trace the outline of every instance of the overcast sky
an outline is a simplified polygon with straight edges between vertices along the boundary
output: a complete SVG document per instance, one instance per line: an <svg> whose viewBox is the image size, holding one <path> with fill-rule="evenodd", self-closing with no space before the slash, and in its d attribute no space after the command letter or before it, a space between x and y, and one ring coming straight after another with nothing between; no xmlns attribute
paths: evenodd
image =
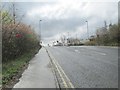
<svg viewBox="0 0 120 90"><path fill-rule="evenodd" d="M80 38L82 39L87 38L87 30L86 25L87 25L85 21L88 21L88 26L90 35L94 35L96 31L97 28L105 26L104 25L104 21L107 21L107 24L110 24L110 21L113 25L114 24L118 22L118 4L117 0L110 0L108 3L108 0L103 1L99 1L95 2L96 1L92 0L92 2L87 2L87 0L66 0L53 0L50 2L47 0L39 2L37 1L39 0L34 0L34 2L31 0L31 2L27 0L24 0L20 2L16 2L16 6L17 10L16 12L21 14L21 16L24 12L25 16L23 20L26 23L32 25L35 29L36 33L40 34L39 26L39 22L40 18L42 20L41 24L41 28L42 40L45 42L43 43L54 42L52 41L57 40L61 37L59 36L66 35L64 36L68 37L68 31L70 36L71 37ZM20 0L15 0L18 1Z"/></svg>

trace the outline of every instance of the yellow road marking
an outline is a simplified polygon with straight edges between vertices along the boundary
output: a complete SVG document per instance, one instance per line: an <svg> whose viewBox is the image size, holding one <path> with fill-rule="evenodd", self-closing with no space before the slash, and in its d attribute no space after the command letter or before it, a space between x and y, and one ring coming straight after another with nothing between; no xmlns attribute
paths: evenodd
<svg viewBox="0 0 120 90"><path fill-rule="evenodd" d="M49 50L48 54L49 53L56 68L62 80L65 87L65 88L74 88L74 87L70 80L65 73L62 68L58 63ZM65 78L66 78L68 82L66 83L66 81L65 81L63 76L64 74ZM71 86L69 87L68 87L67 83ZM62 74L63 72L63 74L62 76ZM47 49L47 51L48 51L48 50ZM61 72L62 72L62 73L61 73Z"/></svg>
<svg viewBox="0 0 120 90"><path fill-rule="evenodd" d="M62 80L65 87L65 88L69 88L68 87L60 71L58 68L58 67L55 62L55 60L54 62L55 58L53 58L52 54L49 52L50 56L52 56L52 60L60 76Z"/></svg>

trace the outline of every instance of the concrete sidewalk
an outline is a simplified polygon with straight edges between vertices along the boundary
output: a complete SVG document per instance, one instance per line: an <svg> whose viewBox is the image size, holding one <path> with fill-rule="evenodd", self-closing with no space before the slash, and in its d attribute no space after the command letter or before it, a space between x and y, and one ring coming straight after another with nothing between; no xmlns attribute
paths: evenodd
<svg viewBox="0 0 120 90"><path fill-rule="evenodd" d="M46 52L45 48L41 48L37 55L30 61L28 68L24 71L23 75L22 73L22 78L21 76L20 81L12 88L56 88L56 86L54 76L50 67L50 60Z"/></svg>

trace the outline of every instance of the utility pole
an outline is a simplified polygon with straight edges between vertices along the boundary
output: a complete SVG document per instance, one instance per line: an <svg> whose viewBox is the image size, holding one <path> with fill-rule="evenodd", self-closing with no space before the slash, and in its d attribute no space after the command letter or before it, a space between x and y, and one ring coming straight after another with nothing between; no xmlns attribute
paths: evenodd
<svg viewBox="0 0 120 90"><path fill-rule="evenodd" d="M15 16L16 18L15 11L15 4L13 2L13 22L15 25Z"/></svg>

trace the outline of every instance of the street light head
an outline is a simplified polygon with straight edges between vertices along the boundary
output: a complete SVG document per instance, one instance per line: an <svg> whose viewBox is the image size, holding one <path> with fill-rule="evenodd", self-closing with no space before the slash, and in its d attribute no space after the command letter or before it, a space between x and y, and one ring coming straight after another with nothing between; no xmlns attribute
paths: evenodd
<svg viewBox="0 0 120 90"><path fill-rule="evenodd" d="M88 22L87 20L86 22Z"/></svg>
<svg viewBox="0 0 120 90"><path fill-rule="evenodd" d="M42 21L41 19L40 21Z"/></svg>

